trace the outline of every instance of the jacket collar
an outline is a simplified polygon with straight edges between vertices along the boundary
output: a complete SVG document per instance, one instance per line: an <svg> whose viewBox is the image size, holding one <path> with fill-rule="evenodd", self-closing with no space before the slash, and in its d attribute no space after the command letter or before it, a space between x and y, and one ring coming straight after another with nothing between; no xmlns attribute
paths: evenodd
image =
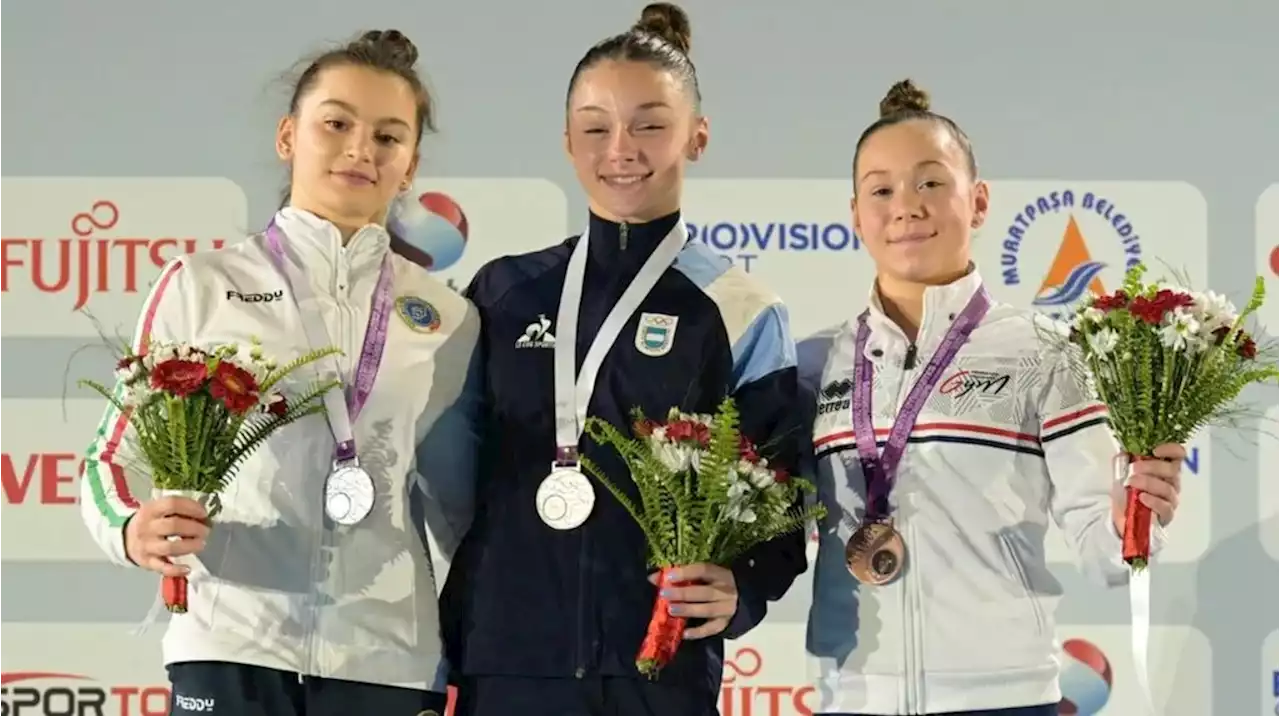
<svg viewBox="0 0 1280 716"><path fill-rule="evenodd" d="M356 231L344 248L340 230L332 223L309 211L285 206L275 214L275 222L287 237L287 250L294 255L309 272L315 274L317 279L323 279L325 270L335 272L341 267L352 273L378 270L384 255L390 244L390 236L384 226L373 223L368 224Z"/></svg>
<svg viewBox="0 0 1280 716"><path fill-rule="evenodd" d="M973 296L981 287L983 282L976 264L971 261L968 273L949 284L925 288L921 322L914 342L922 355L930 355ZM874 283L870 291L868 318L868 324L872 331L873 339L867 344L888 342L901 343L910 343L905 334L885 313Z"/></svg>
<svg viewBox="0 0 1280 716"><path fill-rule="evenodd" d="M589 258L591 262L632 272L638 270L681 218L680 210L646 223L621 223L607 220L591 212L589 216Z"/></svg>

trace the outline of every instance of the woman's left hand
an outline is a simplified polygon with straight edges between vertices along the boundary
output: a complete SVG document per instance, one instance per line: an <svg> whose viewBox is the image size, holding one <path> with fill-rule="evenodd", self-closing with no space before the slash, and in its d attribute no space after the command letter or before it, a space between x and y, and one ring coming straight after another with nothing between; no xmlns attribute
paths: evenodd
<svg viewBox="0 0 1280 716"><path fill-rule="evenodd" d="M661 595L671 603L670 614L684 618L699 618L707 620L698 627L686 630L684 639L700 639L718 634L725 630L736 612L738 596L733 571L717 565L706 563L700 563L677 568L669 573L671 582L692 582L686 586L660 585ZM650 581L657 585L661 572L650 575Z"/></svg>
<svg viewBox="0 0 1280 716"><path fill-rule="evenodd" d="M1173 520L1179 501L1181 482L1181 469L1187 454L1182 446L1174 444L1164 444L1155 448L1151 454L1157 459L1132 462L1132 472L1127 484L1141 493L1138 499L1154 513L1162 526L1167 525ZM1113 521L1119 534L1124 534L1126 493L1124 482L1118 482L1112 492L1113 502Z"/></svg>

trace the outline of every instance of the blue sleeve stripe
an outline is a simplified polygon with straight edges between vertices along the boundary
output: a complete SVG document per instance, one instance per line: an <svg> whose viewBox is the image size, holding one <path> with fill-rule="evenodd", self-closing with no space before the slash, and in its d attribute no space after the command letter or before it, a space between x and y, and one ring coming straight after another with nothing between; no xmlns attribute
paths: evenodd
<svg viewBox="0 0 1280 716"><path fill-rule="evenodd" d="M775 302L759 313L733 345L732 352L733 360L734 390L783 369L797 367L796 346L789 327L789 321L785 305Z"/></svg>
<svg viewBox="0 0 1280 716"><path fill-rule="evenodd" d="M699 241L689 241L678 255L673 268L682 273L700 289L704 290L725 273L732 264L731 260L714 252Z"/></svg>

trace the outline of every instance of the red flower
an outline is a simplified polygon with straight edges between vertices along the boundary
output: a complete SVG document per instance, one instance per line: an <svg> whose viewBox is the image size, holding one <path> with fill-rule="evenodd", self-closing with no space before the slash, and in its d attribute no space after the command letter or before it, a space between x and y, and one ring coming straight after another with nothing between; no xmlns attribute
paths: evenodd
<svg viewBox="0 0 1280 716"><path fill-rule="evenodd" d="M669 423L665 426L665 437L672 442L694 442L703 447L709 446L710 437L710 428L703 424L687 420L677 420Z"/></svg>
<svg viewBox="0 0 1280 716"><path fill-rule="evenodd" d="M676 442L685 441L691 439L694 434L694 429L692 423L685 421L674 421L666 425L665 434L669 441Z"/></svg>
<svg viewBox="0 0 1280 716"><path fill-rule="evenodd" d="M788 482L790 478L788 474L785 470L781 469L774 470L774 477L775 483L784 484Z"/></svg>
<svg viewBox="0 0 1280 716"><path fill-rule="evenodd" d="M740 436L740 447L739 445L740 458L752 464L759 462L760 457L751 441L744 436Z"/></svg>
<svg viewBox="0 0 1280 716"><path fill-rule="evenodd" d="M694 423L694 433L693 438L701 447L705 448L709 446L709 444L711 435L709 426L699 423Z"/></svg>
<svg viewBox="0 0 1280 716"><path fill-rule="evenodd" d="M1257 347L1253 339L1246 336L1243 341L1238 347L1237 351L1240 356L1248 360L1253 360L1257 354Z"/></svg>
<svg viewBox="0 0 1280 716"><path fill-rule="evenodd" d="M180 397L185 397L202 388L208 376L207 365L202 362L168 359L155 365L151 372L150 377L151 386L156 389Z"/></svg>
<svg viewBox="0 0 1280 716"><path fill-rule="evenodd" d="M1128 304L1129 298L1123 290L1117 290L1113 294L1109 295L1098 296L1093 303L1093 307L1104 312L1112 310L1125 308Z"/></svg>
<svg viewBox="0 0 1280 716"><path fill-rule="evenodd" d="M288 407L287 402L283 396L275 393L265 407L265 412L275 417L283 417L288 411Z"/></svg>
<svg viewBox="0 0 1280 716"><path fill-rule="evenodd" d="M220 362L212 378L210 393L213 397L221 401L228 410L234 414L242 414L252 408L258 401L256 380L250 373L235 365L227 362Z"/></svg>
<svg viewBox="0 0 1280 716"><path fill-rule="evenodd" d="M649 437L653 432L655 428L659 425L653 421L645 419L635 421L633 427L633 431L638 437L645 438Z"/></svg>
<svg viewBox="0 0 1280 716"><path fill-rule="evenodd" d="M1141 297L1135 298L1129 307L1129 311L1138 319L1152 325L1158 325L1163 319L1166 313L1180 307L1190 307L1195 303L1190 295L1166 289L1161 289L1152 297Z"/></svg>

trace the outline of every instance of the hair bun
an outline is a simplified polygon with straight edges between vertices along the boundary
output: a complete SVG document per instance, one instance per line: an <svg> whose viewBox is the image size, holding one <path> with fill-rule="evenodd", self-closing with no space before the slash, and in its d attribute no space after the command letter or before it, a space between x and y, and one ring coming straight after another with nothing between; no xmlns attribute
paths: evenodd
<svg viewBox="0 0 1280 716"><path fill-rule="evenodd" d="M909 79L905 79L894 84L880 102L879 107L881 117L886 117L897 114L913 112L928 112L930 108L930 99L928 93L918 87Z"/></svg>
<svg viewBox="0 0 1280 716"><path fill-rule="evenodd" d="M350 49L362 49L384 58L388 64L405 69L412 69L418 58L418 50L412 41L399 30L376 30L365 32L359 39L352 43Z"/></svg>
<svg viewBox="0 0 1280 716"><path fill-rule="evenodd" d="M690 21L685 11L671 3L659 2L647 5L642 11L640 18L634 26L633 30L645 32L661 37L686 55L690 53L692 36Z"/></svg>

